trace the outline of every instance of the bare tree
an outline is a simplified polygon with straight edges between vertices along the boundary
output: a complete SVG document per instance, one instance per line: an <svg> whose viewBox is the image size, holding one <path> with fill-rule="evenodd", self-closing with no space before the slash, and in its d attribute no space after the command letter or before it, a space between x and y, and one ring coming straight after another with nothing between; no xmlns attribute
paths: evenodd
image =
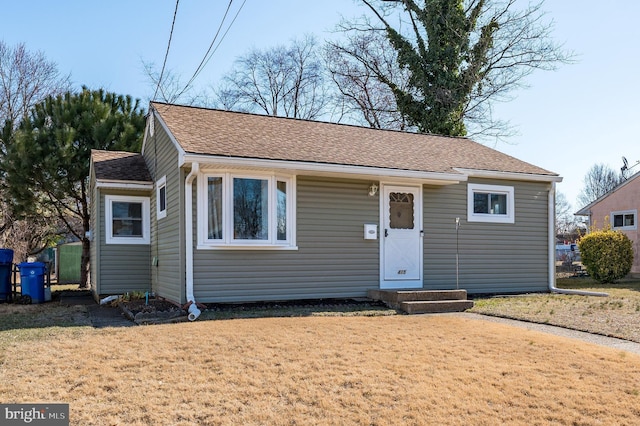
<svg viewBox="0 0 640 426"><path fill-rule="evenodd" d="M0 39L0 162L2 162L7 152L8 145L12 141L14 130L27 115L33 106L42 101L48 96L62 93L70 89L71 85L69 75L62 75L54 62L47 60L42 52L29 52L23 43L10 47ZM48 220L43 213L31 217L19 218L14 215L6 194L7 188L4 169L0 169L0 246L12 247L16 254L16 259L26 259L26 256L41 250L54 237L60 233L54 221Z"/></svg>
<svg viewBox="0 0 640 426"><path fill-rule="evenodd" d="M339 93L334 100L336 105L344 105L343 110L347 120L359 123L364 123L373 128L407 130L409 126L404 118L397 108L393 93L389 87L380 81L376 74L385 74L387 78L405 86L408 81L407 72L398 66L395 52L389 48L387 40L382 34L375 32L359 32L350 36L342 43L327 41L325 48L325 60L328 71Z"/></svg>
<svg viewBox="0 0 640 426"><path fill-rule="evenodd" d="M605 164L594 164L589 170L583 179L584 186L578 197L579 204L584 207L611 191L623 181L622 176Z"/></svg>
<svg viewBox="0 0 640 426"><path fill-rule="evenodd" d="M575 240L575 238L579 232L579 222L573 212L573 208L564 194L560 192L556 192L555 212L556 218L556 235L568 240Z"/></svg>
<svg viewBox="0 0 640 426"><path fill-rule="evenodd" d="M143 62L142 65L153 94L148 96L148 100L159 100L166 103L179 103L187 105L193 105L206 106L211 102L206 91L200 91L196 92L193 85L185 83L182 78L171 70L165 70L162 76L162 81L160 81L160 74L157 70L154 63L150 62Z"/></svg>
<svg viewBox="0 0 640 426"><path fill-rule="evenodd" d="M516 0L386 0L361 0L373 14L373 21L367 18L343 23L340 29L351 35L350 40L369 32L383 34L387 40L384 49L392 49L396 55L398 67L407 73L391 76L378 66L385 61L376 50L367 55L349 47L350 41L342 45L342 53L352 56L353 61L389 88L394 96L395 105L390 105L388 109L400 111L408 123L420 131L452 135L467 135L472 134L486 138L502 138L514 133L509 124L496 119L492 113L492 103L512 99L513 91L524 86L526 77L536 70L554 70L559 64L571 62L572 55L551 39L552 22L546 19L541 2L517 9Z"/></svg>
<svg viewBox="0 0 640 426"><path fill-rule="evenodd" d="M0 123L9 120L16 124L22 117L26 116L31 107L40 102L50 95L56 95L71 89L70 76L61 75L56 64L46 59L42 52L29 52L24 44L19 44L14 47L9 46L0 39Z"/></svg>
<svg viewBox="0 0 640 426"><path fill-rule="evenodd" d="M294 40L290 46L280 46L264 51L254 50L236 60L233 69L223 77L223 85L216 89L217 103L230 110L238 110L250 112L260 112L268 115L312 119L316 119L325 114L328 102L322 61L318 53L316 40L311 36L307 36L301 40Z"/></svg>
<svg viewBox="0 0 640 426"><path fill-rule="evenodd" d="M65 226L60 220L47 214L37 214L31 215L23 220L14 220L11 210L4 210L3 214L6 220L7 227L0 234L0 247L10 247L14 252L14 262L17 263L27 260L28 256L36 255L60 240L62 235L67 233Z"/></svg>

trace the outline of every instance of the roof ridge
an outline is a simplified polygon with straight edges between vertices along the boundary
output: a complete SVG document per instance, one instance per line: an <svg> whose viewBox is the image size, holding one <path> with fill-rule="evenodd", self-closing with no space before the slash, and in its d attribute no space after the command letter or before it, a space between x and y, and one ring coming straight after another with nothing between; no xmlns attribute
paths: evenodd
<svg viewBox="0 0 640 426"><path fill-rule="evenodd" d="M535 175L559 176L554 173L465 137L455 137L367 127L350 124L273 116L192 106L152 102L149 107L158 117L175 142L185 153L219 157L240 158L363 167L435 173L454 173L455 168Z"/></svg>
<svg viewBox="0 0 640 426"><path fill-rule="evenodd" d="M395 129L378 128L350 123L346 123L334 122L325 120L309 119L295 117L279 116L270 115L244 111L229 110L199 106L161 102L155 101L151 101L149 105L154 104L162 105L169 108L172 107L195 109L206 111L245 115L255 117L260 117L277 120L283 120L341 126L351 127L361 129L375 131L393 132L410 135L414 135L429 136L441 138L467 140L475 143L479 143L471 139L467 136L453 136L434 133L427 133L413 132L405 130Z"/></svg>

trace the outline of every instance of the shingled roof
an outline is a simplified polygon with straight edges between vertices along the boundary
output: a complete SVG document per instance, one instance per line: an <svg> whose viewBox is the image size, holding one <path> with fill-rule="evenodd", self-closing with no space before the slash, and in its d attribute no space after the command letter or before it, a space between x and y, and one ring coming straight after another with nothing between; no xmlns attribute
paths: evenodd
<svg viewBox="0 0 640 426"><path fill-rule="evenodd" d="M467 138L457 138L377 129L348 125L217 110L152 102L150 107L155 109L185 153L191 154L331 164L441 173L457 173L456 168L501 172L554 176L558 175L475 142Z"/></svg>
<svg viewBox="0 0 640 426"><path fill-rule="evenodd" d="M128 152L116 151L91 150L91 156L96 180L111 181L152 182L151 176L146 166L145 160L141 154Z"/></svg>

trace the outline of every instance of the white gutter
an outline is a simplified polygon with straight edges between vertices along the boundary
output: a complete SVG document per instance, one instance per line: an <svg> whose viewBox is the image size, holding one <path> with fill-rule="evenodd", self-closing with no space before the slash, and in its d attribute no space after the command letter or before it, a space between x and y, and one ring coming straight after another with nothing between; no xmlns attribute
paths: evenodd
<svg viewBox="0 0 640 426"><path fill-rule="evenodd" d="M145 182L125 181L107 180L101 179L96 181L96 188L116 189L137 190L152 190L154 186L153 183Z"/></svg>
<svg viewBox="0 0 640 426"><path fill-rule="evenodd" d="M454 170L464 174L469 177L508 180L519 180L543 182L561 182L563 178L556 175L535 174L529 173L506 172L487 170L472 169L455 167Z"/></svg>
<svg viewBox="0 0 640 426"><path fill-rule="evenodd" d="M210 166L234 168L252 168L268 170L276 169L300 173L310 172L316 175L343 176L347 174L372 179L383 177L426 180L430 183L442 185L455 184L467 180L467 176L460 173L433 172L412 170L394 169L380 167L321 163L287 160L261 159L217 156L213 155L185 154L180 159L179 166L196 162L201 164L203 170Z"/></svg>
<svg viewBox="0 0 640 426"><path fill-rule="evenodd" d="M595 292L567 289L561 289L556 287L555 245L555 203L556 183L551 181L548 200L548 238L549 260L548 264L549 282L549 290L554 293L574 295L594 296L607 297L608 293Z"/></svg>
<svg viewBox="0 0 640 426"><path fill-rule="evenodd" d="M185 276L186 298L188 305L188 320L193 321L200 317L201 312L198 308L193 292L193 214L192 207L193 189L192 185L199 171L199 163L192 163L192 168L185 180L185 257L186 255Z"/></svg>

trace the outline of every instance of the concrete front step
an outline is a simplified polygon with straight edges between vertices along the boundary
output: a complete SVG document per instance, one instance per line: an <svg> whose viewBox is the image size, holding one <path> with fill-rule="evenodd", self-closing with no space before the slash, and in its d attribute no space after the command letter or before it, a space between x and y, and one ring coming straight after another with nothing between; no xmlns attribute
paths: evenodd
<svg viewBox="0 0 640 426"><path fill-rule="evenodd" d="M368 297L375 300L380 300L392 308L401 310L408 313L428 313L451 312L459 312L473 307L473 301L467 300L467 294L466 290L383 290L376 289L368 291Z"/></svg>
<svg viewBox="0 0 640 426"><path fill-rule="evenodd" d="M400 302L399 309L409 314L433 313L456 312L461 312L473 307L473 301L469 300L438 300L436 301L408 301Z"/></svg>
<svg viewBox="0 0 640 426"><path fill-rule="evenodd" d="M404 301L424 301L447 300L467 300L467 294L466 290L376 290L368 290L368 297L373 299L380 300L391 303L396 303Z"/></svg>

